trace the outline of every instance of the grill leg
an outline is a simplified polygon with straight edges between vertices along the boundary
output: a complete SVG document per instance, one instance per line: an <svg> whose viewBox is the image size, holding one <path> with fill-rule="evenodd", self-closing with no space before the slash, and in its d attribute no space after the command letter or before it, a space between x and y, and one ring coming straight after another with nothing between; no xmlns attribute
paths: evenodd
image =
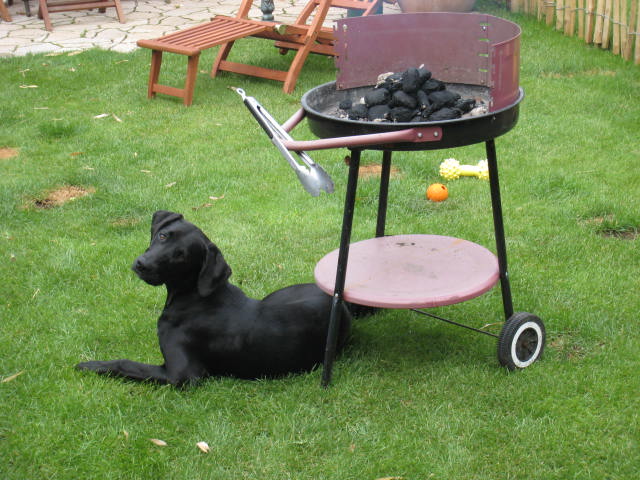
<svg viewBox="0 0 640 480"><path fill-rule="evenodd" d="M380 183L379 200L376 233L376 237L383 237L385 234L386 214L388 201L388 191L389 183L392 152L384 150L383 154L382 169Z"/></svg>
<svg viewBox="0 0 640 480"><path fill-rule="evenodd" d="M327 387L331 381L333 364L335 358L338 334L344 305L343 296L351 233L354 213L361 150L352 150L351 157L343 218L342 229L333 299L323 365L322 386Z"/></svg>
<svg viewBox="0 0 640 480"><path fill-rule="evenodd" d="M492 207L496 245L499 267L500 279L505 319L510 318L513 314L513 308L507 261L506 247L499 181L495 143L493 139L486 141L486 149L488 165Z"/></svg>

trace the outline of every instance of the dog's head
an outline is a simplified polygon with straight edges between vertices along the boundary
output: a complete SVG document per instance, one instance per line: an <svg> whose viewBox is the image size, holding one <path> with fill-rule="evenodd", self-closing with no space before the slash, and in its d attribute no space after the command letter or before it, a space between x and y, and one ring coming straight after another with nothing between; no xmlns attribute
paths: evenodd
<svg viewBox="0 0 640 480"><path fill-rule="evenodd" d="M153 216L151 228L151 239L149 248L134 261L132 268L141 279L152 285L166 284L170 288L178 288L182 289L195 288L201 296L208 296L227 280L232 273L221 252L206 236L199 228L184 219L181 214L165 211L157 211Z"/></svg>

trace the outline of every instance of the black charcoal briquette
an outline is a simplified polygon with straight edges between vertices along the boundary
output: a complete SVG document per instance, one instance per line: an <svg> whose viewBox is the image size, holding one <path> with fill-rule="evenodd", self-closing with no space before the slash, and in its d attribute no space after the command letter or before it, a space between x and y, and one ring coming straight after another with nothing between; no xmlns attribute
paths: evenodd
<svg viewBox="0 0 640 480"><path fill-rule="evenodd" d="M353 120L366 119L368 116L368 111L367 107L363 104L358 103L352 106L348 113L349 118Z"/></svg>
<svg viewBox="0 0 640 480"><path fill-rule="evenodd" d="M352 101L349 99L344 99L346 100L342 100L339 104L339 108L342 110L346 110L347 111L351 109L352 105Z"/></svg>
<svg viewBox="0 0 640 480"><path fill-rule="evenodd" d="M390 114L391 121L398 122L409 122L413 118L415 114L415 110L410 108L402 107L395 107L391 109Z"/></svg>
<svg viewBox="0 0 640 480"><path fill-rule="evenodd" d="M425 82L431 78L431 72L425 68L424 67L420 67L419 69L418 67L419 79L419 83L421 87Z"/></svg>
<svg viewBox="0 0 640 480"><path fill-rule="evenodd" d="M419 80L419 72L417 68L409 68L402 74L402 90L407 93L413 93L417 91L420 85Z"/></svg>
<svg viewBox="0 0 640 480"><path fill-rule="evenodd" d="M462 111L463 114L468 112L472 110L475 106L476 104L475 99L460 99L455 103L454 107Z"/></svg>
<svg viewBox="0 0 640 480"><path fill-rule="evenodd" d="M376 105L385 104L389 101L390 97L389 91L385 88L376 88L368 91L364 96L365 104L369 107Z"/></svg>
<svg viewBox="0 0 640 480"><path fill-rule="evenodd" d="M375 105L369 109L368 114L368 119L371 121L377 121L386 120L389 116L390 108L386 105Z"/></svg>
<svg viewBox="0 0 640 480"><path fill-rule="evenodd" d="M429 100L432 104L433 110L438 110L444 107L453 107L460 98L459 94L452 92L448 90L439 90L429 94Z"/></svg>
<svg viewBox="0 0 640 480"><path fill-rule="evenodd" d="M428 118L429 121L439 121L455 119L461 117L462 113L459 109L445 107L431 114Z"/></svg>
<svg viewBox="0 0 640 480"><path fill-rule="evenodd" d="M437 79L432 78L428 80L422 85L421 89L427 93L430 93L435 91L442 90L445 88L445 84Z"/></svg>
<svg viewBox="0 0 640 480"><path fill-rule="evenodd" d="M393 93L392 98L390 104L391 107L403 107L413 109L417 107L417 101L415 97L401 90L400 90Z"/></svg>
<svg viewBox="0 0 640 480"><path fill-rule="evenodd" d="M416 94L416 98L418 103L418 107L422 110L428 109L429 108L431 103L430 102L428 96L428 94L422 90L418 90Z"/></svg>

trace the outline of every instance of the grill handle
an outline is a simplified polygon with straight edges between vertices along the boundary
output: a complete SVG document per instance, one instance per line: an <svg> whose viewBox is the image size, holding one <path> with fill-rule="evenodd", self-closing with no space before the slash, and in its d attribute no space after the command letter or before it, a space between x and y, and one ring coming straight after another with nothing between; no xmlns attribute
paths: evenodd
<svg viewBox="0 0 640 480"><path fill-rule="evenodd" d="M335 148L365 147L389 145L400 143L410 143L431 142L440 141L442 138L442 127L419 127L380 133L328 138L306 141L298 141L291 139L285 140L281 143L288 149L293 150L319 150Z"/></svg>

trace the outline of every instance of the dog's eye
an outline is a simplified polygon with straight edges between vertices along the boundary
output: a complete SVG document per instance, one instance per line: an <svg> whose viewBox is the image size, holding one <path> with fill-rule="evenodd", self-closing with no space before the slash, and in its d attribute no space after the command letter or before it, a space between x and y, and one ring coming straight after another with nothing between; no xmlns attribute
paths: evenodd
<svg viewBox="0 0 640 480"><path fill-rule="evenodd" d="M158 236L158 238L162 241L164 241L168 239L168 235L165 233L160 233Z"/></svg>

